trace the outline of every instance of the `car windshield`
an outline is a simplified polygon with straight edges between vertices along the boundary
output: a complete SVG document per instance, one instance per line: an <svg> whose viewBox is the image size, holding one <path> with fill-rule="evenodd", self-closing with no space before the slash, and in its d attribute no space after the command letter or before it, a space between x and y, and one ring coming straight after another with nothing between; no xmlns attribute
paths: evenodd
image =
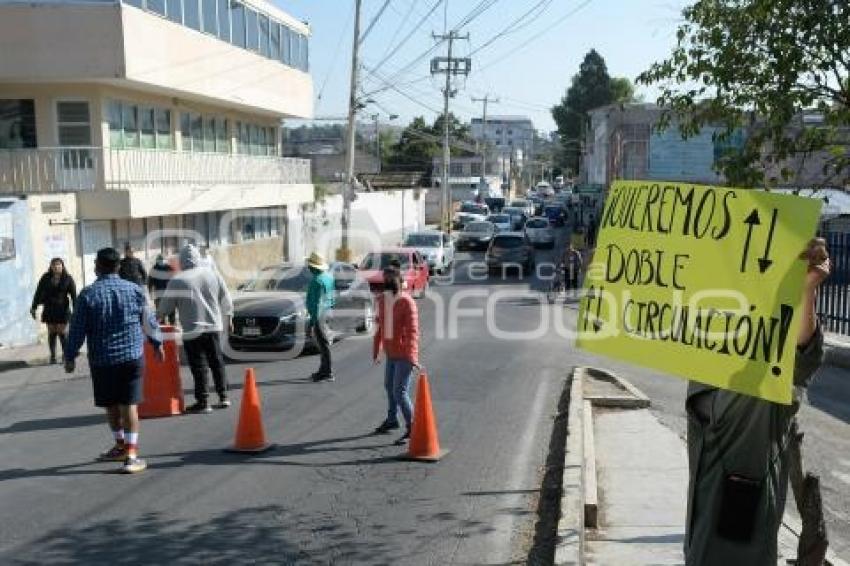
<svg viewBox="0 0 850 566"><path fill-rule="evenodd" d="M313 276L306 267L293 267L291 268L272 268L264 269L257 277L246 284L242 289L245 291L272 291L305 292Z"/></svg>
<svg viewBox="0 0 850 566"><path fill-rule="evenodd" d="M487 222L471 222L465 227L465 231L470 232L486 232L491 231L492 227L491 223Z"/></svg>
<svg viewBox="0 0 850 566"><path fill-rule="evenodd" d="M493 215L487 218L488 221L493 223L502 224L510 222L510 216L503 214L498 215Z"/></svg>
<svg viewBox="0 0 850 566"><path fill-rule="evenodd" d="M412 234L406 237L405 244L406 246L415 247L440 247L440 236L436 234Z"/></svg>
<svg viewBox="0 0 850 566"><path fill-rule="evenodd" d="M527 205L526 201L522 200L516 200L511 202L511 206L514 207L518 207L523 208Z"/></svg>
<svg viewBox="0 0 850 566"><path fill-rule="evenodd" d="M548 227L548 222L542 219L532 219L526 223L526 227L534 229L539 228L544 228Z"/></svg>
<svg viewBox="0 0 850 566"><path fill-rule="evenodd" d="M409 256L406 254L389 252L375 253L374 252L366 255L361 264L361 269L366 270L382 270L390 265L394 260L399 262L402 269L407 269L409 265Z"/></svg>
<svg viewBox="0 0 850 566"><path fill-rule="evenodd" d="M507 208L506 207L503 211L511 215L515 216L523 214L524 212L522 209L511 207Z"/></svg>
<svg viewBox="0 0 850 566"><path fill-rule="evenodd" d="M547 214L556 213L560 213L562 209L562 207L558 206L547 206L545 210L546 210Z"/></svg>
<svg viewBox="0 0 850 566"><path fill-rule="evenodd" d="M493 247L496 248L509 249L513 249L521 247L523 243L523 239L521 237L511 236L502 236L496 238L493 242Z"/></svg>

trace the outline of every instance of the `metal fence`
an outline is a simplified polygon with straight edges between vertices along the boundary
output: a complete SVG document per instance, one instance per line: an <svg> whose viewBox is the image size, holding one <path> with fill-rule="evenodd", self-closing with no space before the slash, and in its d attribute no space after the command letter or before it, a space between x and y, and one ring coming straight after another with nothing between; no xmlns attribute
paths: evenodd
<svg viewBox="0 0 850 566"><path fill-rule="evenodd" d="M835 232L820 234L826 239L829 253L832 261L832 274L822 285L818 297L817 311L823 328L826 331L850 335L850 233Z"/></svg>
<svg viewBox="0 0 850 566"><path fill-rule="evenodd" d="M132 189L149 187L190 186L194 187L311 184L310 160L304 159L218 153L185 152L170 150L116 149L93 147L27 149L0 150L0 194L24 194L95 190L102 189Z"/></svg>

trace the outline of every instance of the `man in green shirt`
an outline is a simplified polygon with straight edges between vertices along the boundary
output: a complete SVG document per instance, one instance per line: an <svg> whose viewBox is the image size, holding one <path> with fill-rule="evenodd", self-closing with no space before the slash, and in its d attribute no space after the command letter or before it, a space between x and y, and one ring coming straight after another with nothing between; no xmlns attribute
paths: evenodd
<svg viewBox="0 0 850 566"><path fill-rule="evenodd" d="M808 262L794 372L794 402L790 405L783 405L693 382L689 384L687 396L689 479L687 522L684 550L687 566L775 566L777 562L777 540L785 505L789 476L789 445L791 428L799 405L800 396L822 361L823 337L815 312L817 289L830 273L830 262L823 239L814 239L800 258Z"/></svg>
<svg viewBox="0 0 850 566"><path fill-rule="evenodd" d="M308 313L310 318L310 329L320 352L320 367L311 377L314 382L327 381L334 381L334 375L332 369L330 349L330 343L326 321L327 311L334 306L334 278L328 271L328 265L320 254L313 252L307 260L307 265L313 277L308 288L306 300Z"/></svg>

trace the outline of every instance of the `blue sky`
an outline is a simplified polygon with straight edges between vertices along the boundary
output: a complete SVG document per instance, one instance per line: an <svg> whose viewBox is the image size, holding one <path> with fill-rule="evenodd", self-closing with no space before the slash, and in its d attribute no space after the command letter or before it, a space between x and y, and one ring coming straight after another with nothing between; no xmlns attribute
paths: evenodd
<svg viewBox="0 0 850 566"><path fill-rule="evenodd" d="M595 47L605 58L610 75L633 78L653 62L666 56L674 45L676 26L686 0L488 0L494 5L460 30L471 35L469 41L456 42L458 54L466 57L536 5L546 9L532 15L520 29L501 37L472 55L472 74L455 84L459 94L452 100L452 111L466 120L481 113L481 104L469 100L490 93L502 101L489 107L488 114L528 115L539 130L554 130L554 123L548 109L559 101L587 51ZM443 33L445 17L451 29L480 4L480 0L443 0L427 19L426 14L438 0L392 0L362 45L361 56L366 69L372 69L383 60L374 77L363 71L362 89L376 101L363 114L380 113L384 122L389 112L401 116L395 123L406 124L413 116L424 115L430 122L442 108L441 79L429 76L429 59L436 54L445 55L445 43L434 53L425 54L434 44L431 32ZM283 10L312 25L311 70L314 77L315 117L333 117L346 115L350 67L354 0L274 0ZM361 31L368 26L386 0L363 0ZM655 91L639 89L648 101L654 100ZM409 41L399 46L403 39L412 31ZM396 73L410 66L401 76ZM386 87L392 83L398 91Z"/></svg>

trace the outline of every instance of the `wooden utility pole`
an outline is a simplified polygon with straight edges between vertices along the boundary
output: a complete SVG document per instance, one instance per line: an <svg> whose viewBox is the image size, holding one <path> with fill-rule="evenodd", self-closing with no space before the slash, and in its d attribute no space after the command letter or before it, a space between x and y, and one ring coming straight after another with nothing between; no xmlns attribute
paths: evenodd
<svg viewBox="0 0 850 566"><path fill-rule="evenodd" d="M357 98L357 93L359 58L361 0L355 0L355 8L351 74L348 117L347 144L347 167L345 183L343 189L343 209L341 221L342 234L341 239L341 246L337 253L338 261L350 262L352 255L349 242L350 232L351 203L355 189L355 154L356 132L356 117L359 106Z"/></svg>
<svg viewBox="0 0 850 566"><path fill-rule="evenodd" d="M451 29L447 34L433 34L434 40L447 40L447 57L436 57L431 60L431 74L446 74L445 85L443 92L444 97L443 126L443 149L442 198L441 215L443 228L447 231L451 232L452 199L451 190L449 184L450 142L449 136L450 132L449 123L449 101L456 93L451 87L451 76L456 75L469 75L471 64L471 58L453 58L453 42L458 39L469 39L469 34L462 35Z"/></svg>

